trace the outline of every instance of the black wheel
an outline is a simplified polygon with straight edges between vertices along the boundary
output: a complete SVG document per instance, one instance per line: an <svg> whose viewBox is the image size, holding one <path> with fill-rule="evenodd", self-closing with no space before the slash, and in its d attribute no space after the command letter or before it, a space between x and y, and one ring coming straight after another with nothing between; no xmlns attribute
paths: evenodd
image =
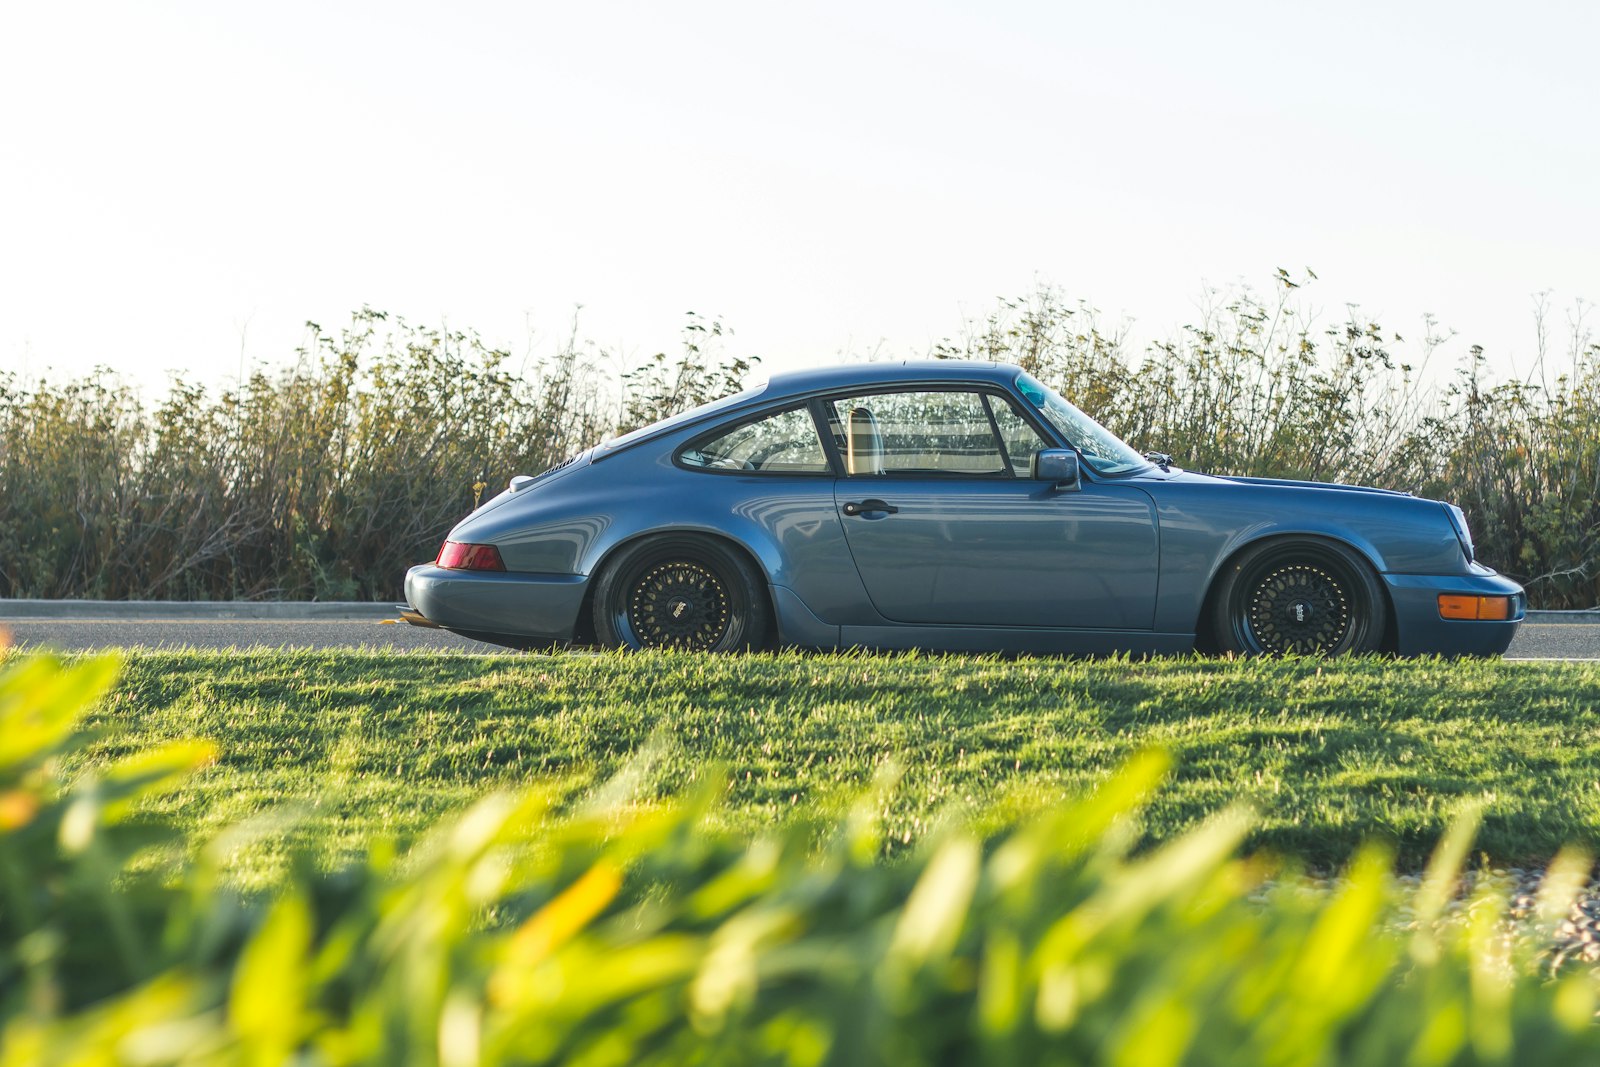
<svg viewBox="0 0 1600 1067"><path fill-rule="evenodd" d="M759 645L765 636L769 615L763 580L749 561L739 553L715 541L691 536L662 536L627 545L602 571L594 593L595 634L602 645L637 649L660 648L718 652L746 649Z"/></svg>
<svg viewBox="0 0 1600 1067"><path fill-rule="evenodd" d="M1382 590L1366 561L1345 546L1330 542L1296 540L1268 542L1244 551L1228 568L1214 598L1211 623L1220 650L1248 655L1325 655L1357 654L1375 651L1383 641L1386 619Z"/></svg>

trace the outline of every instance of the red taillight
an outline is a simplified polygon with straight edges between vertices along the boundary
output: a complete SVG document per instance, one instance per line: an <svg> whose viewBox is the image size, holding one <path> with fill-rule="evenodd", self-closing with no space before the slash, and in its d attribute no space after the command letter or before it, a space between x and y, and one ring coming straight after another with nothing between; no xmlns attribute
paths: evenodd
<svg viewBox="0 0 1600 1067"><path fill-rule="evenodd" d="M474 544L445 541L435 562L441 568L487 571L506 571L504 563L496 546L491 544Z"/></svg>

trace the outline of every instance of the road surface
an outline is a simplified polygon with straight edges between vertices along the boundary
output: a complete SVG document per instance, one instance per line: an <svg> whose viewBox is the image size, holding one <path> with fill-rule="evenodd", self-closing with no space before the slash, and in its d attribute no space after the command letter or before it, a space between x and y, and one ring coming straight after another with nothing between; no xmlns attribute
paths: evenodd
<svg viewBox="0 0 1600 1067"><path fill-rule="evenodd" d="M9 631L13 642L22 647L44 646L73 651L119 647L224 649L265 647L270 648L443 650L474 652L503 652L507 650L440 631L382 622L375 618L283 619L25 618L0 620L0 627ZM1508 658L1600 660L1600 623L1525 623L1507 654Z"/></svg>

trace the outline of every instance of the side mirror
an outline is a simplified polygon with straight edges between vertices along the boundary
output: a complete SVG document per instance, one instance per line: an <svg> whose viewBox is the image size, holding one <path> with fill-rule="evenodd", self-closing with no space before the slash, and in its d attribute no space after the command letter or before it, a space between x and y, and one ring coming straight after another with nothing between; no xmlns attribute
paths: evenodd
<svg viewBox="0 0 1600 1067"><path fill-rule="evenodd" d="M1030 466L1030 474L1033 479L1053 482L1057 491L1078 492L1082 488L1079 456L1075 451L1068 449L1045 449L1034 454Z"/></svg>

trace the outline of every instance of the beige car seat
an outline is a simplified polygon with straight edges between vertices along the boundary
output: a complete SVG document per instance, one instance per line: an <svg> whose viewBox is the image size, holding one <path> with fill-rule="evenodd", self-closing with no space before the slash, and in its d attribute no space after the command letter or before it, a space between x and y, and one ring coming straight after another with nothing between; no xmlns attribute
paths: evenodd
<svg viewBox="0 0 1600 1067"><path fill-rule="evenodd" d="M884 473L883 455L884 451L883 439L876 419L870 410L864 407L855 407L848 412L846 423L847 469L850 475L880 475Z"/></svg>

